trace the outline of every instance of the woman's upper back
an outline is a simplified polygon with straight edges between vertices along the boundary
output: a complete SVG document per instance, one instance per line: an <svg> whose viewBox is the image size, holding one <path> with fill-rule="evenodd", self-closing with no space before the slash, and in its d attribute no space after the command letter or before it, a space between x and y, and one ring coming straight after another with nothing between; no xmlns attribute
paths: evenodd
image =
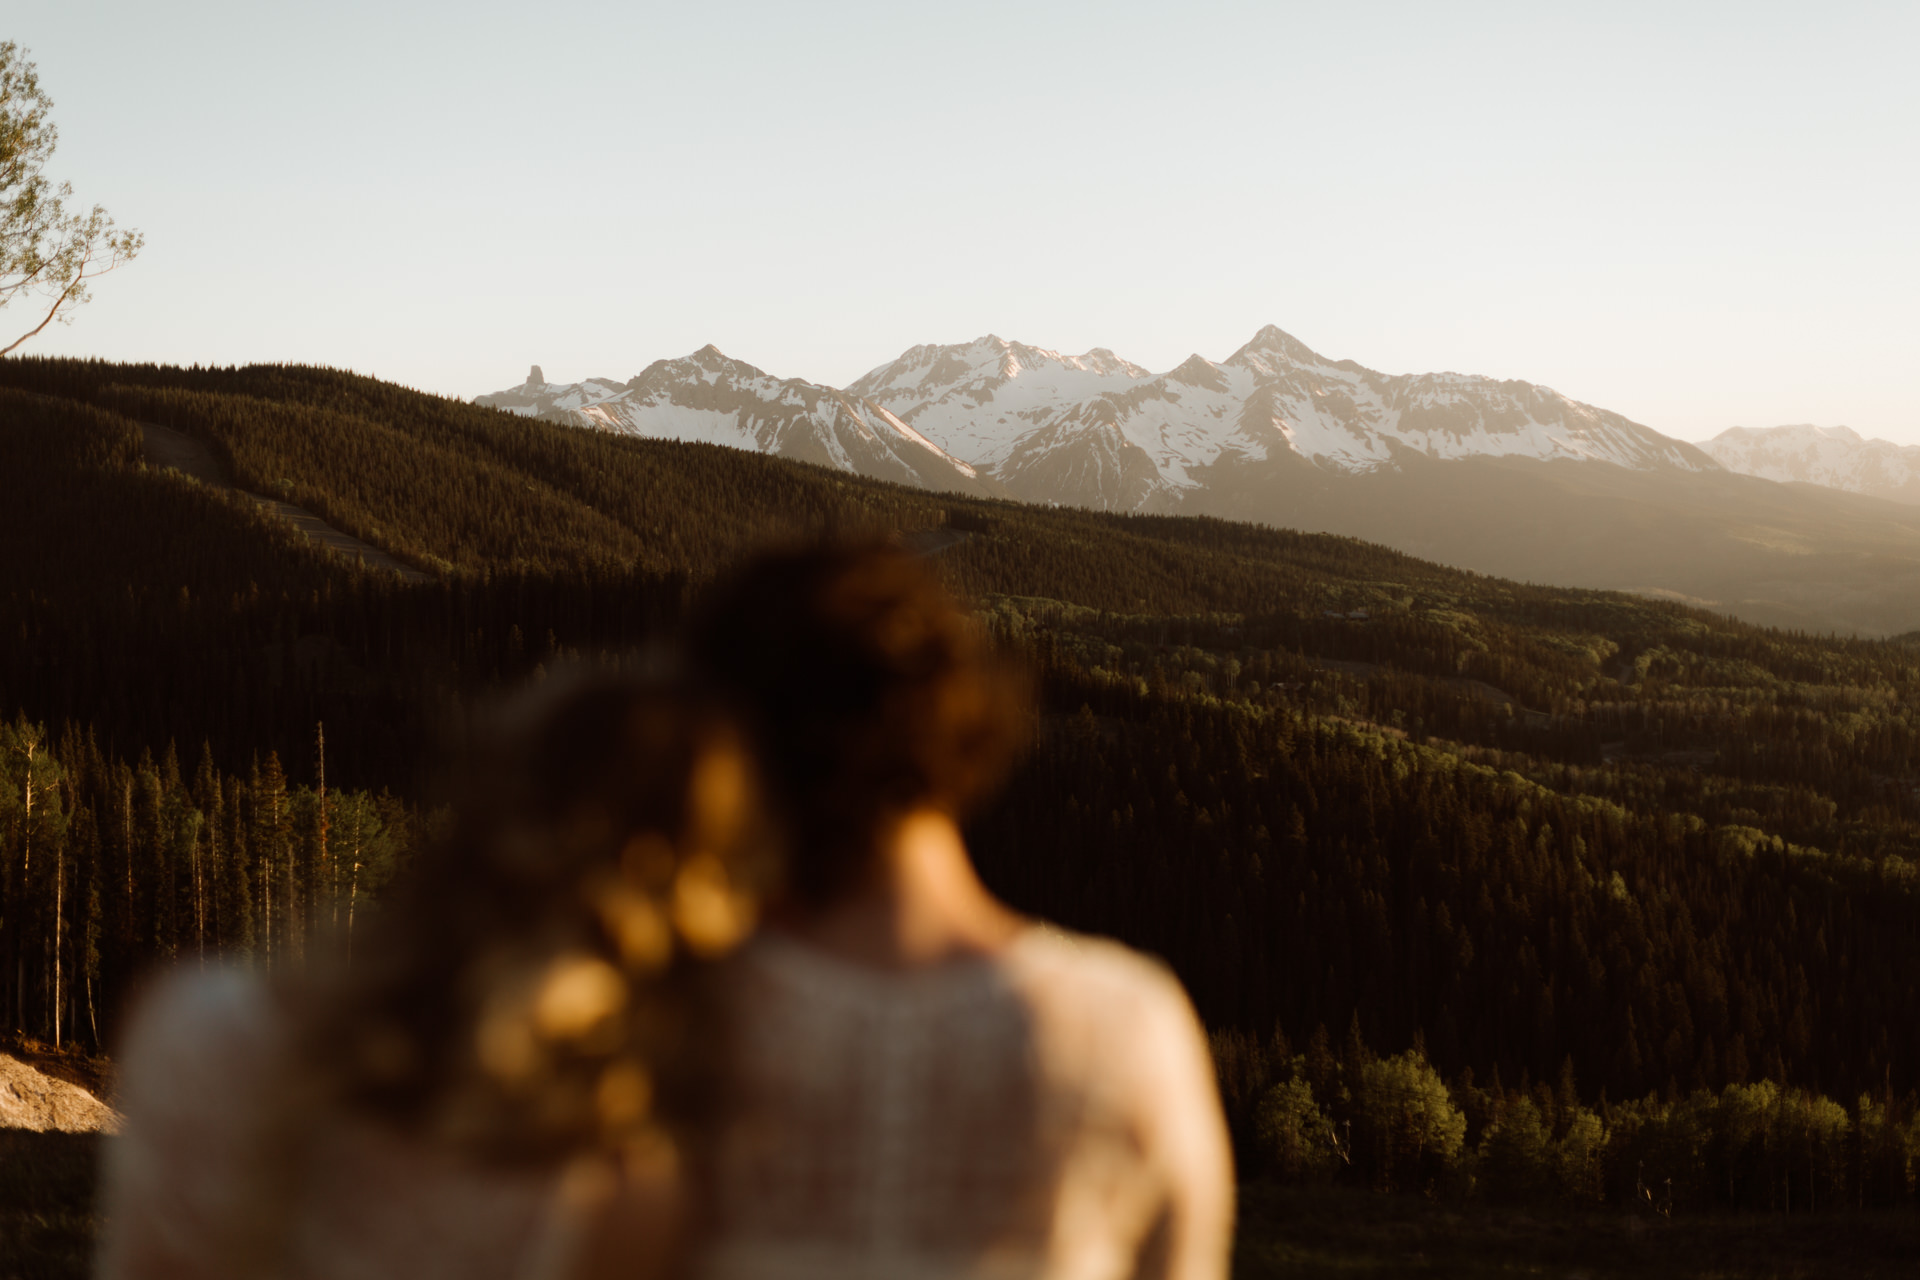
<svg viewBox="0 0 1920 1280"><path fill-rule="evenodd" d="M103 1277L286 1275L322 1280L384 1277L532 1277L546 1273L555 1186L553 1174L501 1170L477 1165L355 1117L288 1113L289 1100L278 1091L284 1019L261 982L239 973L220 972L170 978L146 1004L129 1039L121 1096L129 1123L109 1148L102 1208L109 1223L99 1269Z"/></svg>
<svg viewBox="0 0 1920 1280"><path fill-rule="evenodd" d="M1233 1196L1225 1136L1204 1043L1184 994L1166 970L1116 945L1029 928L998 956L897 975L865 969L770 935L751 946L730 969L734 1108L713 1141L709 1242L700 1264L709 1275L731 1277L1001 1276L1083 1278L1143 1275L1211 1280L1224 1274ZM281 1117L272 1091L282 1018L261 985L238 974L176 979L149 1003L131 1041L122 1096L131 1122L109 1150L102 1276L239 1275L267 1269L298 1277L522 1277L552 1274L569 1250L554 1175L479 1167L353 1117Z"/></svg>
<svg viewBox="0 0 1920 1280"><path fill-rule="evenodd" d="M852 965L774 934L741 955L732 973L733 1110L716 1142L707 1271L716 1276L1174 1276L1223 1276L1233 1200L1227 1144L1205 1045L1185 995L1164 968L1114 944L1031 927L995 956L895 974Z"/></svg>

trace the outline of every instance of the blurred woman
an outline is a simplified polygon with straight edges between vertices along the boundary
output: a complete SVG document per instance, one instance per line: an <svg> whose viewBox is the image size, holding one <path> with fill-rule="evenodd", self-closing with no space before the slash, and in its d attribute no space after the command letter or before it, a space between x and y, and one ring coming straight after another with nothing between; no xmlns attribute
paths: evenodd
<svg viewBox="0 0 1920 1280"><path fill-rule="evenodd" d="M310 980L262 981L237 972L169 978L146 1003L129 1037L121 1089L127 1128L108 1148L100 1273L111 1280L153 1277L538 1277L659 1274L673 1267L681 1213L679 1160L709 1115L710 970L751 928L760 876L749 765L725 719L678 687L602 675L553 683L518 706L473 763L447 837L420 856L351 958Z"/></svg>
<svg viewBox="0 0 1920 1280"><path fill-rule="evenodd" d="M714 1138L695 1271L711 1277L1175 1277L1204 1280L1225 1275L1232 1211L1230 1156L1205 1041L1183 990L1164 967L1112 943L1074 936L1021 919L987 892L970 864L957 821L1000 780L1027 718L1013 682L920 559L882 545L829 547L762 558L713 595L687 646L748 728L788 850L788 887L761 935L728 964L727 1112Z"/></svg>

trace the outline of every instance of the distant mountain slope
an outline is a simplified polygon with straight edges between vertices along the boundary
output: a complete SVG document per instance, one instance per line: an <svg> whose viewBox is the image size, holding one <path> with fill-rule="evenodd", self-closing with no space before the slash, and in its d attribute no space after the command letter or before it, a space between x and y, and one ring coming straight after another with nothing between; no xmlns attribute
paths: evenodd
<svg viewBox="0 0 1920 1280"><path fill-rule="evenodd" d="M1211 477L1210 514L1355 536L1429 560L1523 581L1623 590L1675 599L1760 623L1815 632L1902 633L1920 625L1920 509L1812 485L1785 485L1728 472L1654 471L1509 457L1443 463L1413 457L1397 468L1343 475L1311 467L1241 466Z"/></svg>
<svg viewBox="0 0 1920 1280"><path fill-rule="evenodd" d="M537 365L520 388L478 398L478 403L528 416L637 436L720 444L928 489L988 494L1000 492L997 485L982 480L973 466L955 458L883 409L834 389L793 379L780 380L709 345L682 359L657 361L625 384L601 378L564 386L544 383Z"/></svg>
<svg viewBox="0 0 1920 1280"><path fill-rule="evenodd" d="M1920 446L1902 446L1886 440L1864 438L1846 426L1826 427L1803 424L1766 428L1731 427L1701 447L1727 470L1777 481L1810 483L1905 503L1920 504Z"/></svg>

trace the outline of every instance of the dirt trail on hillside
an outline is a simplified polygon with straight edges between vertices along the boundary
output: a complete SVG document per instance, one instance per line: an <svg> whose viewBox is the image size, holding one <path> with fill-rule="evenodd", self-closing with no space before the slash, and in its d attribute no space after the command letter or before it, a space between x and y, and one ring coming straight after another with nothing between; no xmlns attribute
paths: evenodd
<svg viewBox="0 0 1920 1280"><path fill-rule="evenodd" d="M239 492L307 537L346 556L389 571L410 582L432 582L432 576L403 563L392 556L329 525L314 514L292 504L235 488ZM177 430L156 424L140 423L144 453L149 464L179 471L214 486L231 487L216 459L203 444Z"/></svg>

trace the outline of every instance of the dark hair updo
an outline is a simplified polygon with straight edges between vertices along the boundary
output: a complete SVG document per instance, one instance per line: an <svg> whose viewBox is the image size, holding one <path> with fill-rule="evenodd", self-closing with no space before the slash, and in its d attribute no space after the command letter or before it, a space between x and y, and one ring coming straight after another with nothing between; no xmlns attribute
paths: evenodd
<svg viewBox="0 0 1920 1280"><path fill-rule="evenodd" d="M788 884L804 900L821 903L847 888L869 868L888 824L916 807L938 807L959 817L994 789L1014 755L1025 726L1024 687L1011 668L991 657L979 629L958 607L925 560L889 544L871 541L822 545L761 555L712 591L691 628L687 650L712 687L727 692L756 749L771 805L788 826Z"/></svg>

